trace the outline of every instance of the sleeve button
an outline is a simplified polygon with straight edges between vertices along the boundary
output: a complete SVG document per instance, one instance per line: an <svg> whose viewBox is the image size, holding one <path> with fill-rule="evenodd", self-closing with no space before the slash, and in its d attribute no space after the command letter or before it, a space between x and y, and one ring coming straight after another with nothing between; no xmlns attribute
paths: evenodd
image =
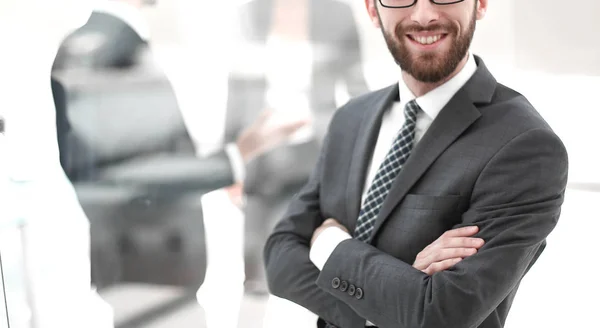
<svg viewBox="0 0 600 328"><path fill-rule="evenodd" d="M364 294L362 289L360 288L356 288L356 290L355 297L359 300L361 300L363 298Z"/></svg>
<svg viewBox="0 0 600 328"><path fill-rule="evenodd" d="M354 285L350 284L348 288L348 293L350 296L354 296L356 292L356 289Z"/></svg>
<svg viewBox="0 0 600 328"><path fill-rule="evenodd" d="M348 287L348 282L346 281L341 281L340 287L340 291L345 292L347 291Z"/></svg>
<svg viewBox="0 0 600 328"><path fill-rule="evenodd" d="M332 283L332 287L335 289L339 288L340 286L341 281L340 280L338 277L334 277L336 278L333 278Z"/></svg>

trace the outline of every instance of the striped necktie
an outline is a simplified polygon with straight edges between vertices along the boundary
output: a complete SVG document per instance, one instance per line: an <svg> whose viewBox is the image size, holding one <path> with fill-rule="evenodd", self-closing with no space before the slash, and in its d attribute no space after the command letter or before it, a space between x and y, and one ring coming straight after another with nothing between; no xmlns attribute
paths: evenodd
<svg viewBox="0 0 600 328"><path fill-rule="evenodd" d="M364 242L369 242L371 238L371 234L375 225L376 219L383 203L386 198L394 180L399 173L410 154L413 147L417 114L420 108L416 101L412 99L406 106L404 110L405 122L403 126L400 130L392 146L378 170L369 189L360 211L353 237Z"/></svg>

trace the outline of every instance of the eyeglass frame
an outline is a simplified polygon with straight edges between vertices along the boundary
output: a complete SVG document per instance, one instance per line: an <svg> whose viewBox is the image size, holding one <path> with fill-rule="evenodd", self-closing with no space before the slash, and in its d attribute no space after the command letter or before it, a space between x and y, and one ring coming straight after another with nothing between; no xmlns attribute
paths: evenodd
<svg viewBox="0 0 600 328"><path fill-rule="evenodd" d="M383 0L379 0L379 2L382 6L386 8L399 9L409 8L413 6L417 3L418 0L413 0L412 4L411 4L407 6L387 6L383 4ZM434 4L441 6L451 5L459 3L466 1L464 0L456 0L452 2L446 3L438 3L434 2L437 0L428 0Z"/></svg>

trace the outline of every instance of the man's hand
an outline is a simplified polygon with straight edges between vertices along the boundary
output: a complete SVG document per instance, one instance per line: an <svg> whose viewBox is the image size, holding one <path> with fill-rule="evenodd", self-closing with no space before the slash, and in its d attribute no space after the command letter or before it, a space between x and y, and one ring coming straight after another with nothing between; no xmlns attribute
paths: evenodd
<svg viewBox="0 0 600 328"><path fill-rule="evenodd" d="M326 220L313 232L313 235L311 239L311 248L317 238L326 228L331 227L337 227L348 233L348 230L336 220L332 218L330 218Z"/></svg>
<svg viewBox="0 0 600 328"><path fill-rule="evenodd" d="M277 119L276 115L281 115L281 113L277 114L272 110L265 110L253 123L242 132L236 143L245 163L247 163L254 158L278 146L287 140L295 132L302 127L309 123L309 119L303 119L290 121L286 120Z"/></svg>
<svg viewBox="0 0 600 328"><path fill-rule="evenodd" d="M244 205L244 198L243 185L242 183L238 183L225 188L224 188L227 193L229 198L232 203L233 204L240 209L242 209Z"/></svg>
<svg viewBox="0 0 600 328"><path fill-rule="evenodd" d="M484 245L484 240L479 238L470 238L479 231L478 226L468 226L447 231L435 241L424 249L418 254L414 263L413 267L431 276L437 272L443 271L453 266L459 262L464 258L472 255L476 253L478 249Z"/></svg>

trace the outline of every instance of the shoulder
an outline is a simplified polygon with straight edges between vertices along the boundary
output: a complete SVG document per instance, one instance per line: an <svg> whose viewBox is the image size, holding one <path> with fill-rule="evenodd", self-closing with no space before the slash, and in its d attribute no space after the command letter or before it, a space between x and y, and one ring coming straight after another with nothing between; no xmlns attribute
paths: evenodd
<svg viewBox="0 0 600 328"><path fill-rule="evenodd" d="M480 108L482 116L479 120L479 140L487 140L489 145L493 145L490 150L496 158L509 158L523 162L537 163L546 157L565 170L567 163L567 150L562 140L537 110L524 95L502 84L498 84L491 103Z"/></svg>
<svg viewBox="0 0 600 328"><path fill-rule="evenodd" d="M526 129L533 128L550 128L550 127L537 110L524 95L502 84L498 84L490 105L481 110L483 115L500 116L507 120L511 120L514 123Z"/></svg>
<svg viewBox="0 0 600 328"><path fill-rule="evenodd" d="M506 142L520 135L533 130L542 130L551 135L555 134L552 128L530 101L522 94L517 91L506 86L498 83L492 99L490 103L479 107L481 114L478 124L482 125L488 132L499 136Z"/></svg>

